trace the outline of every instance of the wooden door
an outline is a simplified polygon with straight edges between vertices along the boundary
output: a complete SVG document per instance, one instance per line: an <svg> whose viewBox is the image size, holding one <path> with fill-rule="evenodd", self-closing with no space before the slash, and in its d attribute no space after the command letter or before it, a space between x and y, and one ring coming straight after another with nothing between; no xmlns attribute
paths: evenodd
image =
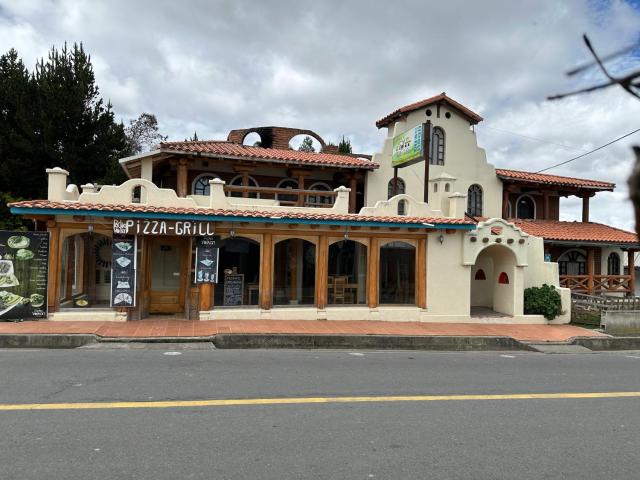
<svg viewBox="0 0 640 480"><path fill-rule="evenodd" d="M150 245L149 252L148 268L149 276L148 280L149 290L149 313L178 313L184 311L186 290L188 281L188 264L190 252L188 248L188 240L180 237L148 237Z"/></svg>

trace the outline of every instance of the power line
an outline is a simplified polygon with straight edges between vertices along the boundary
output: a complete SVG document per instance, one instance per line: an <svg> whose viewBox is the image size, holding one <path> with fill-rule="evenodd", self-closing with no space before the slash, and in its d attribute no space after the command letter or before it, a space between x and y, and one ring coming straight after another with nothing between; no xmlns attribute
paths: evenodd
<svg viewBox="0 0 640 480"><path fill-rule="evenodd" d="M613 140L590 151L573 158L540 170L534 173L539 173L561 166L578 159L584 157L588 155L604 148L625 138L631 136L631 135L640 131L640 128L635 130L617 138Z"/></svg>
<svg viewBox="0 0 640 480"><path fill-rule="evenodd" d="M487 125L483 125L482 128L486 128L497 131L510 134L516 136L530 140L536 141L542 143L559 146L567 149L576 151L585 152L585 150L576 147L563 144L542 139L530 136L525 135L499 128L493 127Z"/></svg>

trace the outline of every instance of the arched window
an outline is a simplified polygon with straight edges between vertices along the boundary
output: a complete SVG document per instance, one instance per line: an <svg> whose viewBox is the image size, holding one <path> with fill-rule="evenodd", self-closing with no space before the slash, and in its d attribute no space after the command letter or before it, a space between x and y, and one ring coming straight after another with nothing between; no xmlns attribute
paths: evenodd
<svg viewBox="0 0 640 480"><path fill-rule="evenodd" d="M212 174L206 173L208 174L201 174L195 178L192 184L192 194L197 195L205 195L205 196L210 194L210 188L209 181L220 177L218 175Z"/></svg>
<svg viewBox="0 0 640 480"><path fill-rule="evenodd" d="M475 274L475 280L486 280L486 276L484 270L479 268Z"/></svg>
<svg viewBox="0 0 640 480"><path fill-rule="evenodd" d="M432 131L431 146L431 153L430 164L439 165L444 165L445 153L445 133L443 129L439 127L435 127Z"/></svg>
<svg viewBox="0 0 640 480"><path fill-rule="evenodd" d="M528 195L523 195L518 198L517 202L516 213L516 217L520 219L536 219L536 208L534 199Z"/></svg>
<svg viewBox="0 0 640 480"><path fill-rule="evenodd" d="M321 195L308 195L306 198L306 202L307 206L331 206L334 202L334 197L327 196ZM328 192L332 191L331 187L327 184L323 182L316 182L309 187L309 190L323 191Z"/></svg>
<svg viewBox="0 0 640 480"><path fill-rule="evenodd" d="M586 258L584 254L577 250L570 250L560 256L558 260L559 270L559 275L586 275Z"/></svg>
<svg viewBox="0 0 640 480"><path fill-rule="evenodd" d="M509 284L509 278L506 272L501 272L498 279L498 283L501 284Z"/></svg>
<svg viewBox="0 0 640 480"><path fill-rule="evenodd" d="M394 181L393 177L389 182L388 185L388 194L387 198L389 199L396 195L402 194L406 194L406 190L405 183L401 178L397 177L397 185L396 190L394 195Z"/></svg>
<svg viewBox="0 0 640 480"><path fill-rule="evenodd" d="M229 183L230 186L242 186L242 182L243 178L242 175L238 175L232 179ZM253 187L258 187L259 185L257 181L252 176L248 176L248 186ZM243 196L242 192L229 192L231 197L241 197ZM259 198L259 194L256 192L251 192L247 194L249 198Z"/></svg>
<svg viewBox="0 0 640 480"><path fill-rule="evenodd" d="M472 216L483 216L483 191L479 184L474 184L469 187L468 191L467 204L467 213Z"/></svg>
<svg viewBox="0 0 640 480"><path fill-rule="evenodd" d="M620 275L620 258L618 254L614 252L609 255L607 261L607 275Z"/></svg>
<svg viewBox="0 0 640 480"><path fill-rule="evenodd" d="M292 178L287 178L282 180L278 183L277 188L294 190L298 188L298 181ZM298 200L298 195L294 194L290 195L278 193L275 199L288 205L295 204Z"/></svg>
<svg viewBox="0 0 640 480"><path fill-rule="evenodd" d="M407 203L405 199L398 201L397 208L397 214L401 216L402 216L406 215L407 207L406 209Z"/></svg>

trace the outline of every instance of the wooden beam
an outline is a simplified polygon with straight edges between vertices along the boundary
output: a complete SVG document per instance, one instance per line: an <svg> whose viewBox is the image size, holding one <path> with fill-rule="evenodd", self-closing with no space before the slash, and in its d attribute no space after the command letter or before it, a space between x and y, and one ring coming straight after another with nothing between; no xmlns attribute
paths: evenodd
<svg viewBox="0 0 640 480"><path fill-rule="evenodd" d="M328 288L328 237L325 235L320 235L318 239L317 257L316 266L316 278L315 285L316 289L315 293L316 299L316 304L318 309L325 309L327 304Z"/></svg>
<svg viewBox="0 0 640 480"><path fill-rule="evenodd" d="M357 184L357 180L355 175L352 175L350 179L349 205L349 213L356 213L356 204Z"/></svg>
<svg viewBox="0 0 640 480"><path fill-rule="evenodd" d="M588 277L587 286L587 292L590 296L594 294L594 248L587 248L587 273Z"/></svg>
<svg viewBox="0 0 640 480"><path fill-rule="evenodd" d="M200 283L199 286L199 311L207 311L211 309L212 285L211 283Z"/></svg>
<svg viewBox="0 0 640 480"><path fill-rule="evenodd" d="M589 222L589 200L590 196L587 194L583 194L582 199L582 222Z"/></svg>
<svg viewBox="0 0 640 480"><path fill-rule="evenodd" d="M417 241L416 264L416 305L422 309L427 309L427 268L426 264L427 258L427 238L422 238Z"/></svg>
<svg viewBox="0 0 640 480"><path fill-rule="evenodd" d="M188 188L187 181L188 183L187 164L187 159L179 159L177 165L177 193L178 197L187 197Z"/></svg>
<svg viewBox="0 0 640 480"><path fill-rule="evenodd" d="M509 192L506 186L503 190L502 211L502 217L503 219L507 219L509 215Z"/></svg>
<svg viewBox="0 0 640 480"><path fill-rule="evenodd" d="M271 233L266 233L262 235L261 253L259 279L260 289L259 295L260 297L260 309L267 310L271 309L273 292L273 238Z"/></svg>
<svg viewBox="0 0 640 480"><path fill-rule="evenodd" d="M381 241L377 238L371 238L368 252L367 277L367 303L370 308L378 308L379 297L378 293L379 289L379 275L380 253L379 245Z"/></svg>
<svg viewBox="0 0 640 480"><path fill-rule="evenodd" d="M635 296L635 251L630 249L627 253L628 255L627 264L628 262L628 275L630 276L629 285L629 296Z"/></svg>
<svg viewBox="0 0 640 480"><path fill-rule="evenodd" d="M48 291L48 307L50 312L54 312L57 311L59 284L59 266L61 261L61 257L59 254L61 248L60 235L60 228L53 219L47 222L47 228L50 234L49 243L48 276L49 280Z"/></svg>

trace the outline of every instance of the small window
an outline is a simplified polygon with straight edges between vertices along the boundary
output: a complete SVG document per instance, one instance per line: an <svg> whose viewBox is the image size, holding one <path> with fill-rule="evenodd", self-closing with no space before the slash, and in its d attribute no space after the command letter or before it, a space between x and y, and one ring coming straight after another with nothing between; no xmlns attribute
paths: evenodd
<svg viewBox="0 0 640 480"><path fill-rule="evenodd" d="M478 269L476 273L474 278L476 279L474 280L486 280L486 276L484 271L482 270L484 269Z"/></svg>
<svg viewBox="0 0 640 480"><path fill-rule="evenodd" d="M142 186L138 185L139 186L134 187L132 191L132 194L131 203L141 203L142 193Z"/></svg>
<svg viewBox="0 0 640 480"><path fill-rule="evenodd" d="M204 195L206 196L210 194L210 186L209 181L219 177L217 175L209 174L204 174L197 177L194 181L192 185L192 191L194 195Z"/></svg>
<svg viewBox="0 0 640 480"><path fill-rule="evenodd" d="M506 272L501 272L498 279L498 283L501 284L509 284L509 278Z"/></svg>
<svg viewBox="0 0 640 480"><path fill-rule="evenodd" d="M445 153L445 133L443 129L439 127L435 127L432 131L431 146L431 152L430 164L439 165L444 165Z"/></svg>
<svg viewBox="0 0 640 480"><path fill-rule="evenodd" d="M469 187L468 191L467 202L467 213L472 216L483 216L483 192L481 186L476 184L474 184Z"/></svg>
<svg viewBox="0 0 640 480"><path fill-rule="evenodd" d="M398 215L402 216L406 215L407 208L406 207L406 200L400 200L397 205L397 211Z"/></svg>
<svg viewBox="0 0 640 480"><path fill-rule="evenodd" d="M445 192L450 192L450 185L451 184L447 183L445 185L444 191L445 189Z"/></svg>
<svg viewBox="0 0 640 480"><path fill-rule="evenodd" d="M620 256L616 253L612 253L608 256L607 263L607 275L620 275Z"/></svg>
<svg viewBox="0 0 640 480"><path fill-rule="evenodd" d="M434 183L433 188L433 192L436 193L438 192L438 184L436 183Z"/></svg>
<svg viewBox="0 0 640 480"><path fill-rule="evenodd" d="M388 199L392 198L393 196L406 193L406 190L405 183L401 178L397 177L397 185L394 193L394 180L393 178L389 181L388 186Z"/></svg>
<svg viewBox="0 0 640 480"><path fill-rule="evenodd" d="M516 214L517 219L535 219L535 203L532 197L528 195L523 195L517 200Z"/></svg>

